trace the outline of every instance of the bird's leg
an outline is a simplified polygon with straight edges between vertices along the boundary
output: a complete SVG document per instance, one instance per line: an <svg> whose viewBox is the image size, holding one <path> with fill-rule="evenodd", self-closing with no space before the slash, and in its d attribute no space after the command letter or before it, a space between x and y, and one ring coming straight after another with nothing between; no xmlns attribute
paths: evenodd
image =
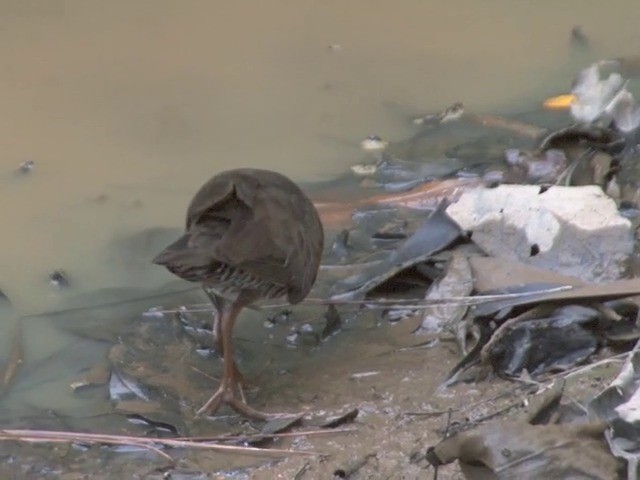
<svg viewBox="0 0 640 480"><path fill-rule="evenodd" d="M224 359L224 346L222 340L222 318L232 306L229 300L217 294L206 286L203 286L203 289L211 301L214 309L212 330L213 334L213 343L214 347ZM234 367L236 371L236 378L238 378L240 384L244 383L244 378L234 362ZM242 395L244 399L244 394L242 391Z"/></svg>
<svg viewBox="0 0 640 480"><path fill-rule="evenodd" d="M224 312L227 308L225 299L214 292L204 285L203 289L209 298L214 308L212 329L213 333L213 345L222 355L221 330L221 318Z"/></svg>
<svg viewBox="0 0 640 480"><path fill-rule="evenodd" d="M221 383L218 389L210 399L197 411L196 415L211 414L218 410L223 403L227 404L237 412L247 417L260 420L264 420L276 417L283 416L278 414L270 414L259 411L249 406L245 400L242 388L242 378L234 360L234 349L232 340L233 329L236 318L245 305L251 303L255 298L253 294L243 291L231 305L223 311L220 321L221 325L221 333L224 368Z"/></svg>

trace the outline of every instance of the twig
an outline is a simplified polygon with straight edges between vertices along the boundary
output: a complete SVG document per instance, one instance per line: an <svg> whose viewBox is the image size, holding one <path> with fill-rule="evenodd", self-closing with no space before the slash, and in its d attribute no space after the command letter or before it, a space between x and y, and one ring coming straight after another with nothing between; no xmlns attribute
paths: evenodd
<svg viewBox="0 0 640 480"><path fill-rule="evenodd" d="M359 307L365 306L370 309L386 309L396 307L415 309L431 308L432 306L463 305L476 305L499 300L505 300L525 298L538 295L558 293L570 290L575 287L566 285L547 289L519 293L452 297L436 299L413 298L409 299L390 299L384 298L372 300L373 299L352 300L327 298L308 298L300 304L315 305L341 305ZM212 307L205 304L192 304L193 309L168 309L164 310L156 309L144 313L150 316L154 314L173 314L179 311L185 313L212 312ZM289 303L270 303L260 305L259 308L266 309L290 307Z"/></svg>
<svg viewBox="0 0 640 480"><path fill-rule="evenodd" d="M74 307L58 310L47 311L22 315L21 318L34 318L46 316L54 316L63 314L76 313L84 311L88 311L94 309L111 307L129 304L132 303L145 301L182 294L199 290L200 287L190 287L190 288L168 291L132 298L78 307Z"/></svg>
<svg viewBox="0 0 640 480"><path fill-rule="evenodd" d="M462 304L473 305L486 303L492 301L525 298L542 294L547 294L563 292L575 288L569 284L556 287L527 292L489 295L479 295L451 297L432 299L391 299L383 298L379 299L353 300L334 298L322 299L324 298L309 298L304 301L305 304L318 304L325 305L329 304L342 305L373 305L374 307L383 306L387 308L391 306L400 305L409 308L421 308L432 305L458 305ZM268 304L269 307L280 306L285 306L283 305Z"/></svg>
<svg viewBox="0 0 640 480"><path fill-rule="evenodd" d="M17 429L2 429L0 433L0 441L18 441L31 443L56 442L73 442L93 444L128 445L146 448L160 453L158 445L166 447L200 449L219 452L242 454L257 454L275 456L295 454L309 456L316 455L316 453L284 449L267 449L252 447L215 444L183 439L166 439L87 433ZM164 456L172 460L168 455L162 452Z"/></svg>
<svg viewBox="0 0 640 480"><path fill-rule="evenodd" d="M547 131L546 129L530 124L515 120L497 116L471 113L465 113L465 118L466 118L474 122L487 127L505 130L526 137L534 139L538 138Z"/></svg>
<svg viewBox="0 0 640 480"><path fill-rule="evenodd" d="M443 441L448 438L451 425L451 421L452 417L453 409L449 408L447 412L447 421L445 431L444 430L442 441ZM437 480L438 477L439 465L434 466L434 475L432 479Z"/></svg>
<svg viewBox="0 0 640 480"><path fill-rule="evenodd" d="M191 369L204 376L211 380L216 382L220 381L220 378L219 377L215 377L211 375L210 375L198 368L194 366L191 366Z"/></svg>
<svg viewBox="0 0 640 480"><path fill-rule="evenodd" d="M494 412L480 417L471 421L470 424L475 425L479 424L508 412L509 411L514 408L518 408L523 406L525 399L520 399L518 401L508 405L505 407Z"/></svg>
<svg viewBox="0 0 640 480"><path fill-rule="evenodd" d="M6 367L3 374L2 383L4 390L8 388L12 382L20 366L23 362L24 353L23 349L22 330L22 322L18 320L15 326L15 329L13 334L12 345Z"/></svg>
<svg viewBox="0 0 640 480"><path fill-rule="evenodd" d="M208 441L248 441L256 439L269 438L274 438L293 437L307 435L323 435L337 433L344 433L357 431L357 429L352 427L344 427L346 428L323 429L291 432L271 433L260 433L245 435L201 437L179 437L174 440L184 440L197 442Z"/></svg>
<svg viewBox="0 0 640 480"><path fill-rule="evenodd" d="M294 480L301 480L306 473L309 468L310 468L310 464L308 462L303 465L303 466L296 474L294 478Z"/></svg>
<svg viewBox="0 0 640 480"><path fill-rule="evenodd" d="M516 386L514 390L504 391L490 398L485 398L466 405L446 410L435 411L415 412L406 412L405 415L416 416L436 416L446 414L450 410L453 412L464 412L472 409L489 402L494 402L502 398L519 394L519 390L527 390L531 388L531 385L520 384Z"/></svg>
<svg viewBox="0 0 640 480"><path fill-rule="evenodd" d="M550 376L545 379L545 383L560 378L567 379L585 372L597 367L611 363L623 362L633 354L635 350L610 357L591 363L591 364L575 367L571 369L560 372Z"/></svg>
<svg viewBox="0 0 640 480"><path fill-rule="evenodd" d="M140 447L156 453L161 456L168 460L171 464L171 465L175 465L175 461L170 455L156 447L151 445L140 445ZM122 444L127 446L127 443Z"/></svg>
<svg viewBox="0 0 640 480"><path fill-rule="evenodd" d="M461 410L461 408L451 408L447 410L428 411L420 412L421 411L411 412L405 412L404 415L411 416L420 416L433 417L442 415L446 414L451 411L451 412L456 411L456 412Z"/></svg>
<svg viewBox="0 0 640 480"><path fill-rule="evenodd" d="M450 407L447 412L447 422L445 431L443 435L443 440L447 438L450 430L451 424L452 415L453 411Z"/></svg>
<svg viewBox="0 0 640 480"><path fill-rule="evenodd" d="M524 399L523 398L498 410L488 414L466 422L460 425L456 430L457 433L467 430L473 427L481 424L496 417L500 416L508 412L514 408L518 408L523 406Z"/></svg>

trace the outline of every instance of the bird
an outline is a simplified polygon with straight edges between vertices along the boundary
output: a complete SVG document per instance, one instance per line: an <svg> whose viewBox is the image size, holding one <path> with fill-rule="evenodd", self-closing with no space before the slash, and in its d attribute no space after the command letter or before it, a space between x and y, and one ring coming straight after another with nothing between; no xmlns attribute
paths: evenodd
<svg viewBox="0 0 640 480"><path fill-rule="evenodd" d="M198 190L188 206L184 234L155 257L153 263L163 266L175 275L187 281L200 283L214 306L214 343L222 354L224 365L220 385L208 401L197 411L195 415L214 414L224 403L246 418L265 420L285 415L265 413L250 406L244 397L242 375L235 362L232 335L236 319L243 308L260 301L285 297L289 304L299 303L308 295L316 279L324 244L323 226L315 206L298 185L284 175L270 170L247 168L240 168L217 173Z"/></svg>

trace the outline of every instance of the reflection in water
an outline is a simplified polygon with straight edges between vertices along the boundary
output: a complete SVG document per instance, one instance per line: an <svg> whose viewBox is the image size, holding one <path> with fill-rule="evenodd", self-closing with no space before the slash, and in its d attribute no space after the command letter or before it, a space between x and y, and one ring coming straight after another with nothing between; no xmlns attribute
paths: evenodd
<svg viewBox="0 0 640 480"><path fill-rule="evenodd" d="M595 58L633 53L640 12L631 1L616 1L617 7L579 0L528 3L494 0L480 4L474 1L338 2L176 2L165 0L130 2L13 2L0 0L0 101L3 113L0 128L3 155L0 160L0 201L5 235L0 257L0 287L10 298L16 311L3 316L10 318L68 307L67 296L109 287L154 289L171 278L164 270L147 264L165 239L144 240L144 229L168 226L167 237L182 226L183 211L195 188L217 171L240 165L273 168L300 180L332 178L363 158L358 142L373 132L395 141L411 135L416 127L404 117L439 110L458 100L476 111L532 111L546 94L563 93L572 74ZM77 336L58 330L50 317L24 319L25 373L58 351L75 352L37 375L21 380L13 401L30 397L39 406L83 403L69 393L70 367L85 358L87 367L105 351L90 344L79 346ZM570 30L578 23L589 37L593 51L571 55ZM61 269L73 280L66 290L50 285L49 274ZM21 163L34 160L33 170L18 176ZM109 316L127 320L126 314L115 309ZM28 382L40 386L29 394ZM134 234L134 247L124 239ZM7 320L0 333L11 331Z"/></svg>

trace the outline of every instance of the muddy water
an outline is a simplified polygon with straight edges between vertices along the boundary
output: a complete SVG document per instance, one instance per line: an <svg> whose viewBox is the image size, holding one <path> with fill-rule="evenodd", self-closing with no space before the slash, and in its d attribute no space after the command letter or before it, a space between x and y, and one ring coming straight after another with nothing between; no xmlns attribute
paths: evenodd
<svg viewBox="0 0 640 480"><path fill-rule="evenodd" d="M154 267L134 274L113 246L115 239L155 226L179 227L190 195L207 177L219 170L242 165L277 169L301 181L332 178L362 158L357 142L374 131L390 139L402 139L414 132L404 116L438 110L457 100L477 111L525 111L537 108L541 98L565 89L573 72L595 58L634 53L640 11L631 0L607 3L579 0L552 2L475 1L329 2L310 1L224 2L149 0L135 2L33 1L1 1L0 6L0 141L4 149L0 161L0 201L4 233L0 259L0 288L9 296L18 316L65 307L65 297L47 282L48 272L61 267L69 276L74 294L112 287L156 287L171 277ZM53 352L77 348L77 339L61 332L43 319L26 322L24 336L26 363L41 361ZM60 380L37 398L55 397L60 404L73 404L67 388L68 363L49 375ZM592 40L592 53L577 56L569 50L569 30L579 23ZM31 175L15 175L19 163L33 159L37 165Z"/></svg>
<svg viewBox="0 0 640 480"><path fill-rule="evenodd" d="M0 261L0 285L22 313L45 310L51 302L45 275L54 268L64 268L82 290L127 285L127 277L105 256L105 247L114 235L156 225L179 226L190 195L205 178L219 170L240 165L267 167L285 171L298 180L330 178L361 157L356 144L372 131L397 140L413 131L398 114L435 110L460 99L476 110L531 108L545 94L563 90L575 68L569 51L568 32L577 23L591 36L596 56L632 54L639 11L629 2L612 3L604 10L599 2L526 3L457 1L354 2L234 2L230 3L153 1L125 2L0 2L0 102L3 110L0 138L3 148L0 167L4 172L0 191L5 235ZM31 159L37 163L32 176L18 180L11 174L20 162Z"/></svg>

